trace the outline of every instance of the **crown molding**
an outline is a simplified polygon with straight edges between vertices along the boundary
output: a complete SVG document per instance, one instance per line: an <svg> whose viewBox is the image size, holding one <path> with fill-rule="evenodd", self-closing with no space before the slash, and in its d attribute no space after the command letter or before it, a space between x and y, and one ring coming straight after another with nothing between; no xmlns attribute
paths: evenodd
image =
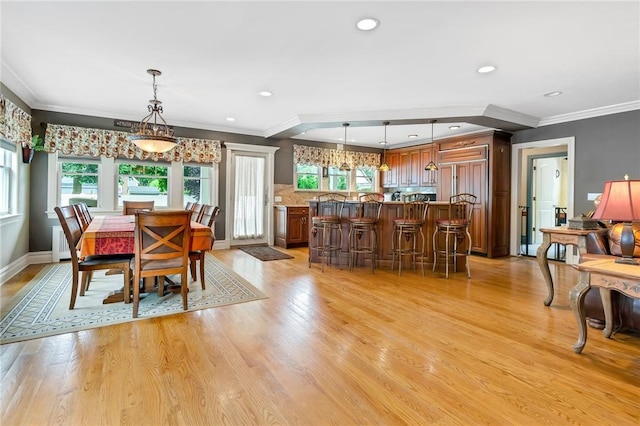
<svg viewBox="0 0 640 426"><path fill-rule="evenodd" d="M541 119L538 127L585 119L608 115L631 111L640 109L640 100L636 100L625 103L575 112L548 117Z"/></svg>
<svg viewBox="0 0 640 426"><path fill-rule="evenodd" d="M36 102L36 98L33 92L25 82L3 61L1 65L1 82L33 110L33 106Z"/></svg>

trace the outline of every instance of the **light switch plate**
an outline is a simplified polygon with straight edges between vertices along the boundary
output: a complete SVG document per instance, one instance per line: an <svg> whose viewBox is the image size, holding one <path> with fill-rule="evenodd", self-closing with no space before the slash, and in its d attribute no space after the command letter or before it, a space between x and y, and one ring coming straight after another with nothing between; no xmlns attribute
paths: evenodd
<svg viewBox="0 0 640 426"><path fill-rule="evenodd" d="M282 197L280 196L274 196L274 202L282 202Z"/></svg>
<svg viewBox="0 0 640 426"><path fill-rule="evenodd" d="M595 200L597 196L601 195L601 193L588 193L587 201L593 201Z"/></svg>

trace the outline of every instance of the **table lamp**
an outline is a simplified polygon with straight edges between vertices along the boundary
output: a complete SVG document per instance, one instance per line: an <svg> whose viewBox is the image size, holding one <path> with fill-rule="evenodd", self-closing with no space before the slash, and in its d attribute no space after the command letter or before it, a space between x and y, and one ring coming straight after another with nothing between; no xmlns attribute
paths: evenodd
<svg viewBox="0 0 640 426"><path fill-rule="evenodd" d="M623 226L620 239L621 258L616 259L616 263L621 263L639 265L638 260L633 258L635 243L635 238L632 226L632 221L640 221L640 180L626 180L617 181L606 181L603 191L601 201L592 218L623 222Z"/></svg>

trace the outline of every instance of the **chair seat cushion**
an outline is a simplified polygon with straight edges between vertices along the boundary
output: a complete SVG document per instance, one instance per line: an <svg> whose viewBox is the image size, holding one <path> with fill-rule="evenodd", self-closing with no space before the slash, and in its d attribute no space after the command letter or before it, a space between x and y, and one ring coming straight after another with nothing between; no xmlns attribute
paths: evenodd
<svg viewBox="0 0 640 426"><path fill-rule="evenodd" d="M363 217L361 218L351 218L349 219L352 224L376 224L377 222L378 221L374 218L371 218Z"/></svg>
<svg viewBox="0 0 640 426"><path fill-rule="evenodd" d="M421 225L425 223L421 220L417 219L410 219L398 218L393 221L396 226L403 225Z"/></svg>
<svg viewBox="0 0 640 426"><path fill-rule="evenodd" d="M109 264L127 262L132 259L133 255L128 254L126 255L102 255L88 256L83 260L79 263L84 266L95 266L105 264Z"/></svg>
<svg viewBox="0 0 640 426"><path fill-rule="evenodd" d="M182 257L178 258L163 260L145 260L141 261L141 270L146 271L167 269L178 268L182 267ZM131 259L131 268L134 269L135 267L135 259Z"/></svg>
<svg viewBox="0 0 640 426"><path fill-rule="evenodd" d="M469 221L465 219L438 219L434 222L438 225L447 226L467 226L469 223Z"/></svg>
<svg viewBox="0 0 640 426"><path fill-rule="evenodd" d="M338 216L330 215L326 215L324 216L316 216L312 217L312 223L316 224L319 223L339 223L340 221L340 217Z"/></svg>

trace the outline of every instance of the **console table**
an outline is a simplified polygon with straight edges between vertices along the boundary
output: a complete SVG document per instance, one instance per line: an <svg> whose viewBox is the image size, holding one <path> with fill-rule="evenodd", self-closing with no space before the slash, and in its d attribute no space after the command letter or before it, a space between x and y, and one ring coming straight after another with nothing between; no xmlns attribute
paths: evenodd
<svg viewBox="0 0 640 426"><path fill-rule="evenodd" d="M552 243L558 243L567 246L571 245L578 247L580 256L586 253L587 235L593 232L597 232L597 230L588 230L570 229L564 225L560 227L548 228L539 229L543 234L543 242L537 250L536 255L537 261L543 275L548 288L548 296L544 303L545 306L549 306L553 300L554 294L554 288L552 279L548 264L547 252Z"/></svg>
<svg viewBox="0 0 640 426"><path fill-rule="evenodd" d="M614 323L611 302L611 290L618 291L629 297L640 298L640 266L615 263L615 259L599 259L585 262L574 266L579 272L579 282L569 291L569 301L578 323L579 337L573 348L576 353L580 353L586 344L587 333L586 320L584 309L584 299L587 292L591 287L599 287L605 315L605 328L602 333L607 337L611 336Z"/></svg>

